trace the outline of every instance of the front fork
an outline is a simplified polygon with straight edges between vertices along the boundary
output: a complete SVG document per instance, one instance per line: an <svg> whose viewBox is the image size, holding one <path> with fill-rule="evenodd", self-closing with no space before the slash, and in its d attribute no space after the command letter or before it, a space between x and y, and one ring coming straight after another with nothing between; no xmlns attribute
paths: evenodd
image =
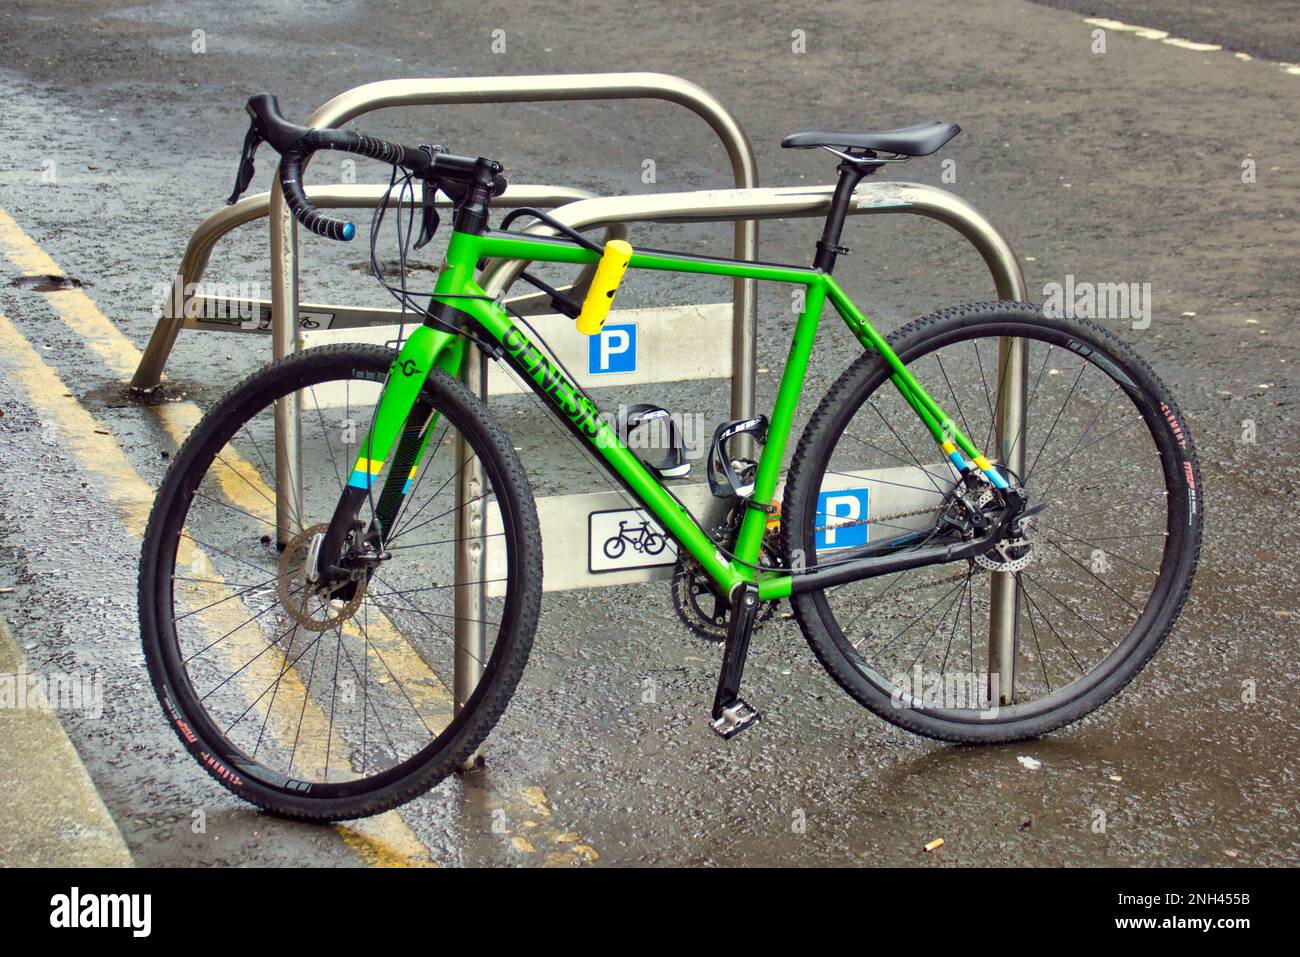
<svg viewBox="0 0 1300 957"><path fill-rule="evenodd" d="M351 576L351 570L337 565L356 528L362 505L371 498L378 477L391 455L392 463L375 503L373 523L351 543L354 548L369 544L380 549L410 489L440 415L419 397L431 369L438 368L454 376L458 374L464 346L461 337L422 324L410 333L389 370L373 420L333 514L318 554L317 580L328 582Z"/></svg>

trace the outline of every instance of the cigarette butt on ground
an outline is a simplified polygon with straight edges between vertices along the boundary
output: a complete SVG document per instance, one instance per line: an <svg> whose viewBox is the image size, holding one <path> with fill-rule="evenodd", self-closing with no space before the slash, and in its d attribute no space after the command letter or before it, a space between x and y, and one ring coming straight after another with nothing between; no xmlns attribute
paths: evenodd
<svg viewBox="0 0 1300 957"><path fill-rule="evenodd" d="M943 838L938 838L924 845L924 851L928 853L933 851L944 845L945 842Z"/></svg>

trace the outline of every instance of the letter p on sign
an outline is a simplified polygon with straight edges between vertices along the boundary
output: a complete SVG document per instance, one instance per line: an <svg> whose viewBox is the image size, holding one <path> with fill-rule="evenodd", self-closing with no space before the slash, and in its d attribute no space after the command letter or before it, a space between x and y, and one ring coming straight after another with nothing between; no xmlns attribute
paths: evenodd
<svg viewBox="0 0 1300 957"><path fill-rule="evenodd" d="M826 491L819 493L816 520L815 546L821 551L865 545L868 541L869 488Z"/></svg>
<svg viewBox="0 0 1300 957"><path fill-rule="evenodd" d="M589 338L589 374L630 373L636 370L637 339L635 322L626 324L606 324L599 333Z"/></svg>

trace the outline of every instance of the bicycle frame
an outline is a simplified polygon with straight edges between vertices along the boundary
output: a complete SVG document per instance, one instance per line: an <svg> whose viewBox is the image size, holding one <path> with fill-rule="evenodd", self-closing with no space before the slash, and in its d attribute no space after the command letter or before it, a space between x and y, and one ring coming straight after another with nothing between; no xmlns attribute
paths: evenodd
<svg viewBox="0 0 1300 957"><path fill-rule="evenodd" d="M805 286L804 309L798 318L755 474L752 507L745 508L732 556L724 554L690 513L601 417L596 403L549 360L499 304L486 296L475 280L477 264L486 258L586 265L597 263L600 254L567 240L488 230L478 234L454 230L433 295L434 300L467 316L497 349L495 355L519 372L550 409L593 453L667 533L689 552L725 596L744 583L754 583L762 600L789 597L800 574L755 569L793 420L824 304L828 300L863 346L880 354L893 369L892 382L932 435L937 445L961 474L977 467L997 489L1009 484L922 387L829 273L813 268L732 260L653 250L634 251L628 268L735 277ZM458 376L464 352L464 338L426 323L409 334L394 363L372 426L336 514L344 512L349 497L358 506L393 453L393 462L376 510L382 527L391 522L416 473L437 414L411 417L425 379L433 367ZM944 545L898 565L907 568L965 557L966 549ZM836 579L822 577L818 587L884 572L843 570Z"/></svg>

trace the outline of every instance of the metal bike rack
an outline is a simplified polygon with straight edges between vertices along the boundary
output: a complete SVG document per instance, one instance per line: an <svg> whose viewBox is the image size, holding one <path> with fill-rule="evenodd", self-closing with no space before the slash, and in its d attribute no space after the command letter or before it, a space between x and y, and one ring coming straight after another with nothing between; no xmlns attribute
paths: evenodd
<svg viewBox="0 0 1300 957"><path fill-rule="evenodd" d="M589 74L392 80L366 84L345 92L316 110L304 124L316 128L333 128L366 113L387 107L551 101L657 99L682 105L704 119L720 139L728 155L737 187L755 187L758 181L752 147L740 125L717 99L692 82L659 73ZM298 325L298 226L284 201L277 176L265 211L270 219L271 271L271 333L274 358L283 357L296 349ZM748 416L754 401L756 304L753 280L734 280L731 409L734 417ZM300 484L299 410L280 402L275 411L277 525L288 528L292 490ZM166 359L185 318L165 315L157 327L131 385L143 392L157 386ZM198 281L189 275L200 275L215 237L234 227L252 208L236 206L205 221L205 235L192 237L186 259L195 254L182 285ZM457 644L456 702L465 700L460 691L477 683L480 665ZM739 259L753 259L757 249L757 227L753 222L736 221L734 255ZM484 389L483 358L467 350L464 376L475 392Z"/></svg>
<svg viewBox="0 0 1300 957"><path fill-rule="evenodd" d="M191 236L175 280L183 295L175 302L171 297L151 336L129 386L137 392L148 393L159 386L165 365L181 329L271 333L271 322L260 322L246 326L204 317L213 314L230 314L237 305L271 306L266 300L242 300L184 292L202 281L215 244L237 228L269 215L271 193L264 192L246 196L235 204L221 208L206 217ZM384 185L349 184L328 186L310 186L305 189L313 204L320 208L375 208L388 190ZM551 186L512 185L494 202L500 209L527 206L551 208L595 196L589 191ZM299 312L330 313L336 318L327 328L341 328L396 321L398 310L357 308L320 304L301 304ZM422 198L419 185L401 206L418 206ZM388 207L399 207L399 198L393 194L388 201ZM610 232L610 239L624 236L622 227ZM435 205L448 209L452 203L442 198ZM515 307L533 295L511 300ZM211 300L222 307L214 310L205 308Z"/></svg>

